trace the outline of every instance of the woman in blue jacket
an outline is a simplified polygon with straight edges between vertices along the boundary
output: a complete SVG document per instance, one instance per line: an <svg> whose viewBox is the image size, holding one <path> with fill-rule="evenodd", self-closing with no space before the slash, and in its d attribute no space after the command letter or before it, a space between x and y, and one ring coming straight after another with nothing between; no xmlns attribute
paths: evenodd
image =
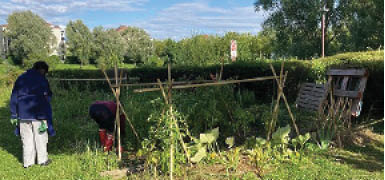
<svg viewBox="0 0 385 180"><path fill-rule="evenodd" d="M33 67L18 77L14 85L10 101L11 117L11 122L17 122L17 127L15 131L16 136L20 134L23 145L23 162L25 169L35 164L36 160L39 165L48 165L52 161L48 159L47 147L48 139L48 134L53 136L55 133L52 126L52 111L50 101L52 94L47 80L45 76L48 71L48 65L43 61L39 61L34 63Z"/></svg>

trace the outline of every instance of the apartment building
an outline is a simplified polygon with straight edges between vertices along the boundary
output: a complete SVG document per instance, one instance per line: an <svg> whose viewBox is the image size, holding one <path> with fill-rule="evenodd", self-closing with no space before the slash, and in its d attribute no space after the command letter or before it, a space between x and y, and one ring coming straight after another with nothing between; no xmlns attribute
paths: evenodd
<svg viewBox="0 0 385 180"><path fill-rule="evenodd" d="M64 29L63 29L56 25L48 24L47 24L51 29L52 34L54 35L56 39L56 43L51 44L52 53L49 55L54 55L59 56L61 60L64 60L65 56L65 34ZM11 39L7 38L5 35L5 33L7 29L7 24L2 24L4 25L0 25L0 57L2 58L6 58L9 51L9 46L11 42Z"/></svg>
<svg viewBox="0 0 385 180"><path fill-rule="evenodd" d="M65 36L64 29L63 29L56 25L49 24L50 28L51 26L51 31L54 36L55 36L56 40L56 42L55 43L51 45L52 53L49 55L54 55L59 56L61 60L64 60L65 56Z"/></svg>
<svg viewBox="0 0 385 180"><path fill-rule="evenodd" d="M10 43L9 39L5 36L5 31L7 27L7 25L3 24L5 25L0 25L0 58L1 58L5 59L8 52L8 46Z"/></svg>

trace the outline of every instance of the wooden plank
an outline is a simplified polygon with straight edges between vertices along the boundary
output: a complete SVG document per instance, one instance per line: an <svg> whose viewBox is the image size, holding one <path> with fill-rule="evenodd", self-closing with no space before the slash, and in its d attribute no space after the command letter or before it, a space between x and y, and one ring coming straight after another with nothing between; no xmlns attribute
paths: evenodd
<svg viewBox="0 0 385 180"><path fill-rule="evenodd" d="M297 107L311 108L315 109L319 109L321 106L322 105L308 104L299 103L298 105L297 103Z"/></svg>
<svg viewBox="0 0 385 180"><path fill-rule="evenodd" d="M346 90L347 84L350 78L348 77L350 76L344 76L341 86L340 90L341 89L342 90Z"/></svg>
<svg viewBox="0 0 385 180"><path fill-rule="evenodd" d="M322 94L326 93L326 90L324 89L301 89L303 90L299 93L304 94L310 94L308 93L314 94L315 93Z"/></svg>
<svg viewBox="0 0 385 180"><path fill-rule="evenodd" d="M330 69L327 73L327 75L332 76L363 76L367 75L367 70L365 69Z"/></svg>
<svg viewBox="0 0 385 180"><path fill-rule="evenodd" d="M322 102L324 101L307 101L299 100L297 104L309 105L313 105L318 107L321 103Z"/></svg>
<svg viewBox="0 0 385 180"><path fill-rule="evenodd" d="M368 77L364 77L360 79L359 90L358 88L359 92L362 92L362 94L365 90L366 85Z"/></svg>
<svg viewBox="0 0 385 180"><path fill-rule="evenodd" d="M327 93L326 89L301 89L299 93L301 95L310 95L321 96L327 94Z"/></svg>
<svg viewBox="0 0 385 180"><path fill-rule="evenodd" d="M315 105L303 104L297 104L297 108L298 107L306 109L317 110L321 107Z"/></svg>
<svg viewBox="0 0 385 180"><path fill-rule="evenodd" d="M317 103L322 101L326 98L324 97L317 97L305 96L307 97L301 97L296 99L299 101L306 102L313 101L317 102Z"/></svg>
<svg viewBox="0 0 385 180"><path fill-rule="evenodd" d="M310 87L314 88L313 87L319 88L323 88L326 86L324 84L320 84L310 83L303 83L301 87Z"/></svg>
<svg viewBox="0 0 385 180"><path fill-rule="evenodd" d="M320 98L325 96L326 94L327 93L312 92L304 92L306 93L301 93L300 92L299 97L305 96L303 97L307 96Z"/></svg>
<svg viewBox="0 0 385 180"><path fill-rule="evenodd" d="M334 90L333 95L335 96L344 97L355 98L359 98L359 92L357 91L350 91L338 90Z"/></svg>
<svg viewBox="0 0 385 180"><path fill-rule="evenodd" d="M324 99L326 97L322 96L317 97L313 96L304 96L297 98L298 100L307 101L319 101Z"/></svg>
<svg viewBox="0 0 385 180"><path fill-rule="evenodd" d="M297 107L314 111L318 111L327 96L327 90L325 86L326 85L321 84L309 83L303 83L301 87L299 94L296 100L296 105Z"/></svg>
<svg viewBox="0 0 385 180"><path fill-rule="evenodd" d="M310 110L319 111L317 110L321 107L319 106L305 104L297 104L297 108L301 108Z"/></svg>

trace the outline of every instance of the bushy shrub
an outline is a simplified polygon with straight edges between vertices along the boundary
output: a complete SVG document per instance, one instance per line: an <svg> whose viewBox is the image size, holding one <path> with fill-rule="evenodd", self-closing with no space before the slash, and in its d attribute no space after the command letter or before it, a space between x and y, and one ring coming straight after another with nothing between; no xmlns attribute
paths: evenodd
<svg viewBox="0 0 385 180"><path fill-rule="evenodd" d="M60 58L58 56L54 55L44 58L37 58L26 61L24 61L23 67L26 69L32 68L33 64L38 61L44 61L49 65L49 69L51 70L54 69L57 64L61 63Z"/></svg>
<svg viewBox="0 0 385 180"><path fill-rule="evenodd" d="M13 84L16 80L18 76L22 73L23 73L23 70L16 66L11 65L7 64L0 64L0 88L2 88L4 86L8 86Z"/></svg>

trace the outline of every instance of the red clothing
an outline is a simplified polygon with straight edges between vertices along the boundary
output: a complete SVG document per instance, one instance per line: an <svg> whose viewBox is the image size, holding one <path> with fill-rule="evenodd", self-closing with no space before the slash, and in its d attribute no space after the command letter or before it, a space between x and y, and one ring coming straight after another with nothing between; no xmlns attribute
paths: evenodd
<svg viewBox="0 0 385 180"><path fill-rule="evenodd" d="M117 106L115 102L111 101L96 101L92 104L101 104L105 106L111 111L114 116L116 116L116 112ZM122 135L125 135L125 123L126 119L124 115L125 114L120 114L120 130Z"/></svg>

